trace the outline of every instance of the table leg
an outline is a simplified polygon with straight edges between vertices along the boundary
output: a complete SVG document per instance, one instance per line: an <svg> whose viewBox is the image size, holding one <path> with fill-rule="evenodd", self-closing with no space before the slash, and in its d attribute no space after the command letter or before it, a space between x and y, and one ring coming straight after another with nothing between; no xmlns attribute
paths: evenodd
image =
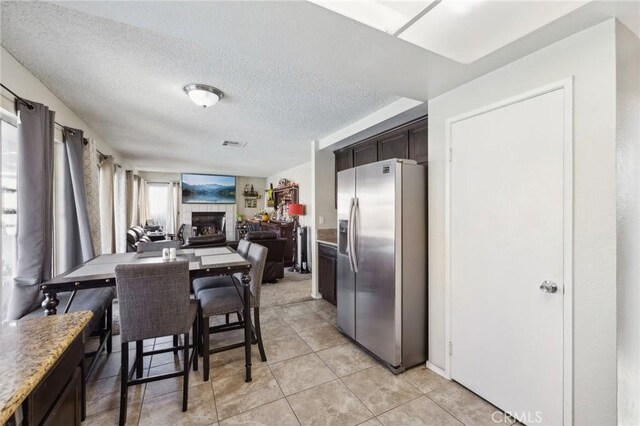
<svg viewBox="0 0 640 426"><path fill-rule="evenodd" d="M244 303L244 310L243 314L244 318L245 350L245 361L246 375L245 382L252 382L251 371L251 331L251 319L250 286L251 278L248 272L244 272L242 276Z"/></svg>
<svg viewBox="0 0 640 426"><path fill-rule="evenodd" d="M46 298L41 305L45 312L45 316L53 315L57 315L57 307L59 303L56 292L48 289L45 293Z"/></svg>

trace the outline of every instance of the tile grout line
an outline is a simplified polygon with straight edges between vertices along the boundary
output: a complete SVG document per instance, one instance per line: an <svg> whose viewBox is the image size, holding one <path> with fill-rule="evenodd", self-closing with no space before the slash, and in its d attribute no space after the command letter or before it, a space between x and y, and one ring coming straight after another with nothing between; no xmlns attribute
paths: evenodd
<svg viewBox="0 0 640 426"><path fill-rule="evenodd" d="M424 395L441 408L446 412L449 414L462 424L466 426L471 426L473 425L468 425L460 419L455 415L449 411L446 407L443 406L432 398L427 394L425 393Z"/></svg>
<svg viewBox="0 0 640 426"><path fill-rule="evenodd" d="M267 364L267 366L274 379L280 390L283 396L283 398L289 406L295 417L299 425L301 425L302 424L296 413L283 390L275 375L271 369L271 366Z"/></svg>

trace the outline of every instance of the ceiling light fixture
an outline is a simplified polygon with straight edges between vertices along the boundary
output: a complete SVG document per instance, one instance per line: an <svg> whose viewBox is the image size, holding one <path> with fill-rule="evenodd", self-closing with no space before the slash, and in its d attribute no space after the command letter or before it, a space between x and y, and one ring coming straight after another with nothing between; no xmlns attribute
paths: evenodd
<svg viewBox="0 0 640 426"><path fill-rule="evenodd" d="M189 84L184 87L184 91L194 103L205 108L209 107L215 104L224 97L223 92L216 88L211 86L200 84Z"/></svg>

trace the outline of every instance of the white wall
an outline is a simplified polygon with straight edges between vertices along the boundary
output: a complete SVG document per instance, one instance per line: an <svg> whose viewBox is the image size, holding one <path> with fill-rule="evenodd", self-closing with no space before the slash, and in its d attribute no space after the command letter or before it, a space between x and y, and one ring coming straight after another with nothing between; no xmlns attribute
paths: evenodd
<svg viewBox="0 0 640 426"><path fill-rule="evenodd" d="M247 177L241 177L240 175L237 179L237 213L243 216L243 219L251 219L260 210L264 210L265 190L266 189L265 182L265 178ZM245 185L254 186L254 190L258 192L262 198L257 200L256 204L257 208L251 208L245 207L245 199L242 195Z"/></svg>
<svg viewBox="0 0 640 426"><path fill-rule="evenodd" d="M615 20L610 20L567 38L429 101L429 361L444 370L446 353L445 324L445 245L444 224L445 202L445 123L446 119L574 75L574 361L574 423L584 425L616 424L616 189L615 126Z"/></svg>
<svg viewBox="0 0 640 426"><path fill-rule="evenodd" d="M313 184L314 191L313 196L313 216L316 229L328 229L337 228L337 211L335 205L335 157L331 149L319 150L316 142L312 148Z"/></svg>
<svg viewBox="0 0 640 426"><path fill-rule="evenodd" d="M618 23L616 30L616 52L617 56L616 79L617 103L616 113L617 171L617 310L618 332L618 423L624 425L640 425L640 217L640 48L640 41L630 30Z"/></svg>
<svg viewBox="0 0 640 426"><path fill-rule="evenodd" d="M46 105L51 110L55 111L55 121L63 125L83 130L85 137L96 140L97 149L106 155L112 155L117 162L126 167L126 160L97 134L83 121L45 86L30 72L2 47L0 47L0 72L2 83L14 92L23 98ZM3 98L2 106L6 107L7 101ZM3 90L3 94L10 95L7 93Z"/></svg>

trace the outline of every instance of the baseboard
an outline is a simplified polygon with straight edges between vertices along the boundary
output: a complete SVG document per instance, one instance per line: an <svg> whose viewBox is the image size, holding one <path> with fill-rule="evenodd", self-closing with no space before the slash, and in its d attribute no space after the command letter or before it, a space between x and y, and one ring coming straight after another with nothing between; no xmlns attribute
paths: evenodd
<svg viewBox="0 0 640 426"><path fill-rule="evenodd" d="M434 372L439 375L448 380L451 380L451 378L444 370L439 367L435 366L435 365L428 361L426 363L426 368Z"/></svg>

